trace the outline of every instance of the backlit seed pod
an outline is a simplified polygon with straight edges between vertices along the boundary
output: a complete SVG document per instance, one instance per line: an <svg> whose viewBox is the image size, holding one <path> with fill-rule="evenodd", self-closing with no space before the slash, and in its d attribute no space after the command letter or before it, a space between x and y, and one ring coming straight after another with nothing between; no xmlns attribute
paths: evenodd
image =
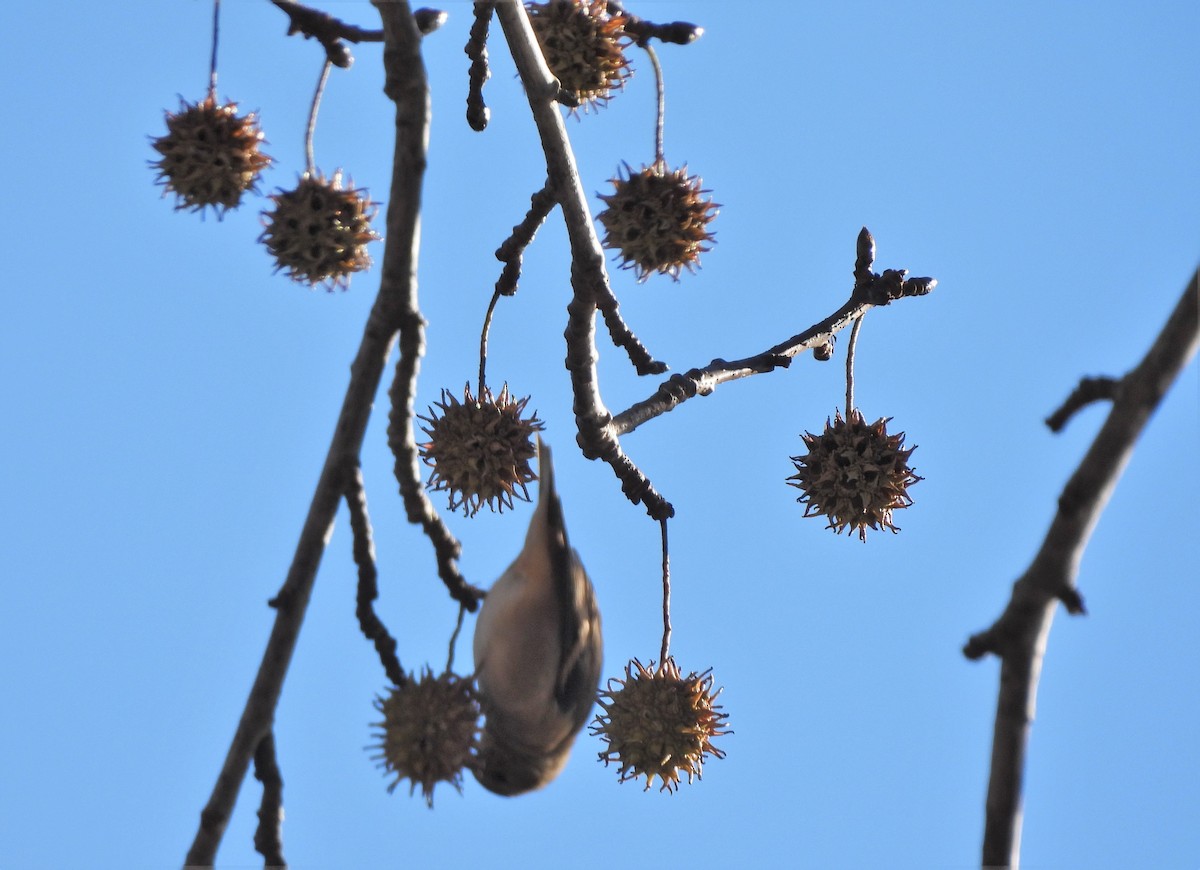
<svg viewBox="0 0 1200 870"><path fill-rule="evenodd" d="M614 188L613 194L598 196L607 206L597 217L607 232L602 245L620 253L623 259L622 268L633 268L640 283L653 273L668 274L677 280L682 267L694 272L699 263L700 254L709 250L714 237L707 228L721 207L703 196L708 190L701 189L701 178L687 175L687 167L670 171L660 162L633 173L626 164L626 173L610 180Z"/></svg>
<svg viewBox="0 0 1200 870"><path fill-rule="evenodd" d="M153 140L152 146L162 157L150 165L158 171L157 182L177 197L176 208L203 212L210 205L220 218L226 210L237 208L245 192L256 192L256 183L262 171L273 161L259 149L265 138L258 127L255 112L239 117L236 102L218 106L214 94L210 94L196 105L181 100L180 112L166 114L167 134Z"/></svg>
<svg viewBox="0 0 1200 870"><path fill-rule="evenodd" d="M531 24L549 68L564 89L571 93L584 109L602 106L632 73L624 52L630 41L623 28L627 16L609 13L605 0L553 0L544 4L526 3Z"/></svg>
<svg viewBox="0 0 1200 870"><path fill-rule="evenodd" d="M382 238L369 227L376 212L375 203L370 202L363 191L342 185L342 173L339 169L328 181L321 173L301 175L296 188L273 195L274 209L263 212L264 230L259 239L267 248L276 262L276 271L282 270L294 281L315 286L324 282L329 290L348 287L351 274L368 268L372 264L365 245Z"/></svg>
<svg viewBox="0 0 1200 870"><path fill-rule="evenodd" d="M921 480L908 465L908 460L915 447L904 449L904 433L889 435L885 427L891 418L882 418L868 426L859 410L853 409L845 420L838 411L832 424L828 420L823 434L804 433L802 437L809 453L792 459L797 472L786 481L804 492L796 501L806 504L804 516L822 516L835 533L857 531L861 541L866 541L866 528L900 531L892 522L893 511L912 505L907 487Z"/></svg>
<svg viewBox="0 0 1200 870"><path fill-rule="evenodd" d="M661 667L648 669L635 659L626 666L624 679L612 678L598 698L603 711L594 721L590 731L605 740L609 747L598 755L604 763L617 762L620 782L645 776L647 791L657 777L661 781L660 790L673 791L680 785L681 775L686 775L689 783L701 776L705 756L724 758L725 752L712 745L711 738L730 733L724 726L727 717L714 702L721 690L714 691L711 669L700 674L692 673L684 677L673 659L669 657Z"/></svg>
<svg viewBox="0 0 1200 870"><path fill-rule="evenodd" d="M410 795L420 786L427 805L432 808L434 787L440 782L447 782L461 792L463 770L472 760L477 744L479 709L471 681L448 672L434 679L428 667L418 680L411 677L402 687L393 687L385 698L376 698L375 706L383 715L383 721L371 724L381 730L375 734L380 742L369 748L377 750L376 761L394 780L387 786L390 793L405 779L410 780Z"/></svg>
<svg viewBox="0 0 1200 870"><path fill-rule="evenodd" d="M431 406L428 416L418 416L429 425L421 427L431 440L418 446L423 461L433 469L426 486L434 490L449 491L449 509L453 511L461 507L467 516L474 516L485 504L493 510L511 508L514 497L530 501L526 484L537 478L529 463L537 454L531 437L544 426L535 413L528 418L521 416L530 398L514 399L505 385L497 398L486 388L477 400L467 383L461 403L447 390L442 390L442 400L434 404L442 410L440 416Z"/></svg>

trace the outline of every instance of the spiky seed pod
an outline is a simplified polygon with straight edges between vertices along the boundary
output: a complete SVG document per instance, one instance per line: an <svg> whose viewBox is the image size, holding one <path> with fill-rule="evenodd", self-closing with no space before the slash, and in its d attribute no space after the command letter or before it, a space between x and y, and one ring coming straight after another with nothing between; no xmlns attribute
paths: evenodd
<svg viewBox="0 0 1200 870"><path fill-rule="evenodd" d="M526 3L532 27L542 49L547 65L564 89L572 93L585 110L605 104L615 89L621 88L631 73L624 51L631 41L623 29L628 16L609 13L605 0L553 0L547 3Z"/></svg>
<svg viewBox="0 0 1200 870"><path fill-rule="evenodd" d="M210 205L220 218L227 210L237 208L244 192L255 192L259 175L273 160L258 149L265 140L254 113L238 116L236 103L218 104L212 93L195 105L182 100L179 113L166 112L167 134L153 140L152 147L163 156L149 164L158 171L157 183L177 196L176 208L202 212Z"/></svg>
<svg viewBox="0 0 1200 870"><path fill-rule="evenodd" d="M603 738L609 747L598 754L603 763L618 762L620 782L645 776L647 791L656 778L661 780L660 790L672 792L679 786L681 774L686 774L689 783L701 776L705 756L724 758L726 753L712 745L711 738L730 733L724 726L727 716L714 702L721 690L714 691L711 669L683 677L674 659L669 656L663 666L646 668L636 658L626 665L624 679L610 678L607 688L600 692L599 703L603 710L594 720L590 732Z"/></svg>
<svg viewBox="0 0 1200 870"><path fill-rule="evenodd" d="M434 405L442 410L440 415L430 406L429 416L417 416L430 425L421 427L431 440L419 446L423 461L433 469L426 485L432 489L449 491L449 509L453 511L461 507L467 516L474 516L486 503L492 510L512 508L514 496L526 501L530 500L526 484L537 478L529 463L537 454L531 437L544 426L535 413L527 418L521 416L530 398L513 399L506 383L496 398L486 386L479 398L474 397L467 383L462 403L447 390L442 389L442 400Z"/></svg>
<svg viewBox="0 0 1200 870"><path fill-rule="evenodd" d="M393 687L385 698L377 698L374 705L383 715L383 721L371 724L381 730L374 735L380 742L370 748L379 752L373 757L393 780L387 787L390 794L403 779L410 779L410 795L420 786L427 805L432 808L434 787L440 782L448 782L461 792L462 772L471 761L477 748L479 706L471 681L449 672L435 678L427 667L419 680L411 677L402 687Z"/></svg>
<svg viewBox="0 0 1200 870"><path fill-rule="evenodd" d="M619 252L623 259L622 268L634 268L639 283L645 281L652 273L669 274L677 281L682 267L695 272L701 253L709 251L713 236L707 228L721 206L702 196L710 191L701 188L702 180L697 176L688 176L686 165L677 170L668 170L663 163L657 162L635 173L625 164L623 173L610 180L614 188L613 194L598 196L607 206L597 217L606 230L603 246Z"/></svg>
<svg viewBox="0 0 1200 870"><path fill-rule="evenodd" d="M366 191L342 184L343 174L339 169L327 180L322 173L302 175L295 189L271 195L276 208L263 212L264 230L259 239L266 246L276 262L276 271L283 270L291 280L315 286L324 282L329 290L348 287L350 274L369 268L371 260L366 251L366 245L381 238L369 225L377 210L376 205L367 198Z"/></svg>
<svg viewBox="0 0 1200 870"><path fill-rule="evenodd" d="M803 456L791 458L798 472L786 481L804 492L796 501L806 504L804 516L824 516L835 533L855 530L865 543L867 528L900 531L892 522L893 511L912 505L907 487L922 479L907 465L914 448L903 449L905 433L887 434L886 425L892 418L882 418L870 425L866 424L861 412L854 408L845 420L838 411L831 425L828 419L823 434L803 433L802 438L809 451Z"/></svg>

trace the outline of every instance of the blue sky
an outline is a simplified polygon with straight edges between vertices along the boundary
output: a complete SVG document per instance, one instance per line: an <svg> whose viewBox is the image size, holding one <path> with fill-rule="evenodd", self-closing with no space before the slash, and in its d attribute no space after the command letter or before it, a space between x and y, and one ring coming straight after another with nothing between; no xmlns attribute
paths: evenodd
<svg viewBox="0 0 1200 870"><path fill-rule="evenodd" d="M612 272L625 317L654 354L677 370L761 351L830 314L848 294L856 233L866 224L876 236L880 265L938 277L936 293L871 313L863 328L856 371L859 407L907 432L920 482L897 535L839 539L795 504L789 458L843 401L842 366L800 358L791 369L727 385L626 437L625 448L678 509L671 527L676 658L685 669L713 668L732 730L702 780L672 796L644 791L594 762L598 741L585 735L564 775L543 793L506 801L468 781L462 796L439 790L434 811L386 785L366 751L385 674L356 627L348 522L339 516L278 713L277 738L285 782L285 853L294 866L660 866L969 867L977 864L998 663L964 661L959 646L996 617L1046 529L1059 491L1103 418L1093 407L1055 437L1040 423L1082 375L1121 374L1140 358L1198 263L1199 11L1194 4L852 3L821 6L654 1L629 7L653 20L692 19L707 31L693 47L665 47L667 160L688 164L723 205L702 271L676 283ZM320 468L378 275L357 275L347 293L312 292L271 273L254 204L220 221L171 212L146 165L165 110L202 96L207 76L210 5L134 1L90 11L22 4L8 11L1 231L10 276L0 328L0 464L6 495L0 547L0 682L6 697L0 724L0 867L163 867L181 862L225 752L271 625L267 601L282 580ZM1151 421L1085 556L1080 581L1091 615L1054 621L1026 775L1026 868L1191 867L1200 848L1196 546L1198 377L1193 363ZM492 42L491 127L477 135L463 122L470 4L455 0L446 27L425 41L434 110L419 279L430 344L417 399L421 408L474 376L479 327L499 268L492 256L544 178L534 127L500 40ZM531 397L554 447L569 532L596 584L606 631L606 674L659 650L658 528L624 500L609 470L576 455L562 335L569 292L565 235L555 214L528 253L520 293L497 310L488 375ZM290 186L301 168L305 112L321 65L315 44L284 38L285 18L264 0L225 2L219 93L260 112L276 163L264 186ZM456 610L438 585L428 544L402 520L379 402L363 454L381 569L381 611L407 668L442 664ZM352 71L333 71L316 137L317 162L386 197L392 125L376 46L358 46ZM653 90L649 64L634 51L635 76L605 110L569 124L586 187L601 193L620 164L652 160ZM487 586L517 552L530 508L451 520L469 580ZM221 867L259 866L251 841L259 788L248 781L219 857ZM616 349L601 345L601 387L613 411L649 395L657 381L635 378ZM323 7L364 27L379 20L365 1Z"/></svg>

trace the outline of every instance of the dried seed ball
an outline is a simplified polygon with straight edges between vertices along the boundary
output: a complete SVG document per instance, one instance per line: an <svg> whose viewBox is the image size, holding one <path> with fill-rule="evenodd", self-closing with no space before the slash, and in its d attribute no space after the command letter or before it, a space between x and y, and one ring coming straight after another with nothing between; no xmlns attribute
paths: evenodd
<svg viewBox="0 0 1200 870"><path fill-rule="evenodd" d="M449 491L449 509L453 511L461 507L467 516L474 516L485 503L492 510L512 508L514 496L530 501L526 484L537 478L529 463L537 455L532 435L544 427L534 412L528 419L521 416L530 398L514 399L505 385L497 398L486 388L477 400L467 383L461 403L447 390L442 390L442 400L434 404L441 409L440 417L431 406L428 417L418 416L429 425L421 427L431 440L419 446L423 461L433 469L426 486L434 490Z"/></svg>
<svg viewBox="0 0 1200 870"><path fill-rule="evenodd" d="M824 516L835 533L854 530L865 543L867 528L900 531L892 522L892 511L910 506L913 502L907 491L909 486L922 479L909 467L908 460L915 447L904 449L904 433L889 435L885 427L891 418L882 418L870 425L866 424L861 412L854 408L845 420L838 411L832 424L828 420L823 434L804 433L802 437L809 453L792 459L798 472L786 481L804 492L796 501L806 504L804 516Z"/></svg>
<svg viewBox="0 0 1200 870"><path fill-rule="evenodd" d="M427 667L419 680L410 676L403 686L392 688L386 698L376 698L375 706L383 715L383 721L371 724L381 729L376 735L380 743L371 747L379 752L373 757L393 780L388 786L389 793L404 779L410 780L410 795L420 786L427 805L432 808L434 787L440 782L447 782L461 792L463 769L470 763L477 746L479 706L470 680L448 672L435 679Z"/></svg>
<svg viewBox="0 0 1200 870"><path fill-rule="evenodd" d="M621 14L610 14L605 0L552 0L548 3L526 3L532 27L542 49L547 65L564 89L572 93L585 110L592 106L602 106L632 73L623 50L631 43L623 28L627 17Z"/></svg>
<svg viewBox="0 0 1200 870"><path fill-rule="evenodd" d="M702 196L710 191L701 189L701 178L687 175L687 166L670 172L661 161L633 173L626 164L624 173L610 180L614 188L613 194L598 196L607 206L597 217L606 230L603 246L619 252L623 260L622 267L635 269L639 283L654 273L668 274L677 280L682 267L694 272L699 263L700 253L709 251L713 236L707 229L721 206Z"/></svg>
<svg viewBox="0 0 1200 870"><path fill-rule="evenodd" d="M645 776L647 791L656 778L661 780L660 790L672 791L679 786L681 774L686 774L689 783L701 776L705 755L724 758L725 753L711 744L712 737L730 733L724 726L727 717L714 702L721 690L713 691L711 669L699 674L691 673L685 678L673 659L669 657L661 667L648 669L635 659L626 666L624 679L611 679L598 698L603 711L594 721L590 731L606 740L609 747L598 756L605 763L618 762L620 782Z"/></svg>
<svg viewBox="0 0 1200 870"><path fill-rule="evenodd" d="M272 195L275 209L263 212L264 230L259 239L268 249L276 263L276 271L283 270L292 280L314 286L323 282L331 292L336 286L348 287L350 274L369 268L371 260L366 251L367 243L381 239L369 226L376 212L375 204L369 201L364 190L354 189L352 180L344 189L340 169L328 181L321 173L301 175L296 189Z"/></svg>
<svg viewBox="0 0 1200 870"><path fill-rule="evenodd" d="M203 101L193 105L182 100L179 113L166 113L167 134L154 140L151 146L163 156L150 164L158 171L157 182L177 197L176 208L202 212L210 205L220 218L226 210L237 208L244 192L255 192L259 175L273 160L258 149L265 140L253 112L239 117L236 102L219 105L211 92Z"/></svg>

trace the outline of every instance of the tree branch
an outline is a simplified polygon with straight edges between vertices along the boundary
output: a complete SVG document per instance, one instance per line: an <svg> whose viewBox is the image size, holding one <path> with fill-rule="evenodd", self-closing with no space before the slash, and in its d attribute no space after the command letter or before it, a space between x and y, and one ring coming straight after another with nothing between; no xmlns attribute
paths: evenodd
<svg viewBox="0 0 1200 870"><path fill-rule="evenodd" d="M611 426L617 436L626 434L651 419L672 410L680 404L696 395L707 396L723 383L789 366L793 358L805 350L817 351L822 361L829 359L834 335L863 316L870 308L885 305L899 298L924 295L936 288L937 280L930 278L907 278L907 270L886 270L880 274L872 271L875 255L875 241L865 226L859 233L856 246L855 283L849 299L833 314L802 332L754 356L729 362L723 359L715 359L708 366L672 376L660 385L654 394L617 415Z"/></svg>
<svg viewBox="0 0 1200 870"><path fill-rule="evenodd" d="M1107 502L1145 424L1181 370L1194 355L1200 336L1198 325L1199 272L1193 275L1174 311L1142 361L1121 379L1110 413L1085 456L1060 495L1058 509L1040 549L1027 570L1014 584L1011 601L991 627L971 637L962 652L970 659L979 659L991 652L1002 659L995 724L982 859L984 867L1013 867L1018 866L1022 817L1022 786L1029 733L1034 716L1038 681L1056 603L1062 601L1070 613L1085 612L1077 587L1078 568L1093 527Z"/></svg>
<svg viewBox="0 0 1200 870"><path fill-rule="evenodd" d="M274 735L272 730L260 741L254 755L254 776L263 784L263 792L258 813L259 822L254 838L255 849L263 856L265 866L274 870L286 870L287 865L282 848L282 822L284 817L282 791L283 785L281 774L277 764Z"/></svg>
<svg viewBox="0 0 1200 870"><path fill-rule="evenodd" d="M408 679L396 654L397 643L375 611L374 602L378 597L378 578L373 537L361 467L357 467L348 475L346 499L353 539L353 557L358 570L358 579L356 601L356 617L364 636L372 641L387 676L394 686L402 687Z"/></svg>
<svg viewBox="0 0 1200 870"><path fill-rule="evenodd" d="M1060 407L1044 421L1053 432L1060 432L1077 412L1091 403L1103 400L1111 400L1115 398L1119 389L1120 382L1110 377L1103 376L1091 378L1083 378Z"/></svg>
<svg viewBox="0 0 1200 870"><path fill-rule="evenodd" d="M254 752L273 727L275 711L339 503L346 488L346 473L357 466L365 430L388 356L392 350L402 315L410 308L415 279L415 223L409 225L407 235L392 219L397 210L419 207L429 115L425 73L419 50L420 36L407 3L383 0L376 3L384 20L387 37L384 59L389 82L402 81L403 87L388 91L397 101L397 166L404 169L394 174L389 199L388 232L380 290L367 321L330 446L285 582L271 603L278 613L250 694L185 862L190 866L212 866Z"/></svg>
<svg viewBox="0 0 1200 870"><path fill-rule="evenodd" d="M495 8L528 98L546 158L548 176L557 195L569 237L572 255L571 278L574 295L568 307L567 364L573 389L578 441L585 456L605 460L621 481L623 491L632 502L644 504L652 518L659 520L673 515L673 507L655 489L634 463L623 453L612 426L612 416L605 407L598 387L595 313L602 309L615 343L627 350L638 369L665 370L661 363L655 363L619 318L617 302L611 291L603 255L557 101L562 88L547 67L523 6L516 0L502 0Z"/></svg>

